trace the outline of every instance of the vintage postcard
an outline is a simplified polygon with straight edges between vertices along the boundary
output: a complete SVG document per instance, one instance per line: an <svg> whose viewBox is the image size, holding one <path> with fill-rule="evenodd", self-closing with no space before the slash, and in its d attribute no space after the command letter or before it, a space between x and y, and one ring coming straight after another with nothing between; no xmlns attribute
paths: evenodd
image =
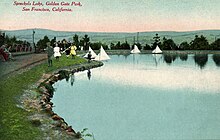
<svg viewBox="0 0 220 140"><path fill-rule="evenodd" d="M220 0L75 0L0 0L0 7L0 110L0 140L49 139L121 140L182 139L186 140L201 139L220 139L220 36Z"/></svg>

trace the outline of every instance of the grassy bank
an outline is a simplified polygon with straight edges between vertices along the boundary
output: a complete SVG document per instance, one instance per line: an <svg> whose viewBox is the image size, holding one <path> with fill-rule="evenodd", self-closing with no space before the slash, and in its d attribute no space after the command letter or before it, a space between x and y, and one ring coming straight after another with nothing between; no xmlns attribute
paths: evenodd
<svg viewBox="0 0 220 140"><path fill-rule="evenodd" d="M38 127L36 127L28 120L27 116L34 112L28 112L21 108L17 107L19 101L18 101L24 90L28 88L28 86L32 85L39 80L44 73L49 73L57 69L67 66L75 65L84 63L88 62L84 59L77 57L74 59L67 58L64 56L62 57L61 57L59 61L53 60L53 67L48 67L46 62L31 69L24 72L23 73L8 77L1 78L0 85L0 104L1 102L0 109L0 139L3 140L24 140L37 139L41 139L41 133Z"/></svg>

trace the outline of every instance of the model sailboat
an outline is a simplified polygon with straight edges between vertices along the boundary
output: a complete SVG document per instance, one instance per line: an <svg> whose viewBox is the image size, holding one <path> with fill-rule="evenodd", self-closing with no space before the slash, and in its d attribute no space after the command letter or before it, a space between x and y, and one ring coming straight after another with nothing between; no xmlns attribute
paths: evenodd
<svg viewBox="0 0 220 140"><path fill-rule="evenodd" d="M161 54L162 52L158 45L156 47L152 52L154 54Z"/></svg>
<svg viewBox="0 0 220 140"><path fill-rule="evenodd" d="M103 48L102 45L100 51L100 52L95 59L95 60L100 61L105 60L109 60L110 58Z"/></svg>
<svg viewBox="0 0 220 140"><path fill-rule="evenodd" d="M88 58L88 55L90 51L91 53L92 56L90 57L93 58L93 59L97 57L96 53L90 48L92 47L89 47L89 50L85 55L84 58Z"/></svg>
<svg viewBox="0 0 220 140"><path fill-rule="evenodd" d="M140 51L137 46L138 45L134 45L134 49L130 52L133 53L140 53Z"/></svg>

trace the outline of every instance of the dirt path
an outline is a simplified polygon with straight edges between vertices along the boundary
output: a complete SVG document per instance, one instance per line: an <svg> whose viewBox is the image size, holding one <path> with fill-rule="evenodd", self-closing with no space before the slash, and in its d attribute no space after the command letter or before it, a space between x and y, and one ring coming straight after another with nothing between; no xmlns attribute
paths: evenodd
<svg viewBox="0 0 220 140"><path fill-rule="evenodd" d="M0 77L9 75L15 72L17 72L25 68L27 68L35 65L41 63L45 62L47 59L47 54L36 54L32 53L34 54L21 55L17 56L14 57L14 60L12 60L4 62L0 61Z"/></svg>

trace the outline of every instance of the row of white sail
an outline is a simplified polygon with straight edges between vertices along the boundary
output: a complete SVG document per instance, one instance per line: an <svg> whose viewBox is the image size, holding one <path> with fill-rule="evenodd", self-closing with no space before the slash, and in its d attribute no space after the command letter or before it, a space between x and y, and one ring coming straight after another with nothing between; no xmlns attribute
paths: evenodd
<svg viewBox="0 0 220 140"><path fill-rule="evenodd" d="M92 47L89 47L89 51L88 53L85 53L87 54L83 57L87 58L88 58L88 57L89 52L91 53L92 56L90 57L93 58L95 60L100 61L107 60L111 59L110 58L101 45L100 53L97 55L96 54L91 48Z"/></svg>
<svg viewBox="0 0 220 140"><path fill-rule="evenodd" d="M101 45L100 53L97 55L96 54L91 48L90 46L89 49L88 53L85 53L87 54L83 57L88 58L88 56L89 52L90 52L92 56L90 57L93 58L95 60L100 61L107 60L111 59L110 58L103 48ZM156 47L152 52L154 54L158 54L162 53L162 52L158 45ZM140 53L140 51L136 45L135 45L133 50L131 50L131 53L135 54L136 53Z"/></svg>
<svg viewBox="0 0 220 140"><path fill-rule="evenodd" d="M152 52L154 54L158 54L162 53L162 52L158 45L156 47ZM138 45L134 45L134 49L130 51L132 52L130 53L140 53L140 51L137 46Z"/></svg>

